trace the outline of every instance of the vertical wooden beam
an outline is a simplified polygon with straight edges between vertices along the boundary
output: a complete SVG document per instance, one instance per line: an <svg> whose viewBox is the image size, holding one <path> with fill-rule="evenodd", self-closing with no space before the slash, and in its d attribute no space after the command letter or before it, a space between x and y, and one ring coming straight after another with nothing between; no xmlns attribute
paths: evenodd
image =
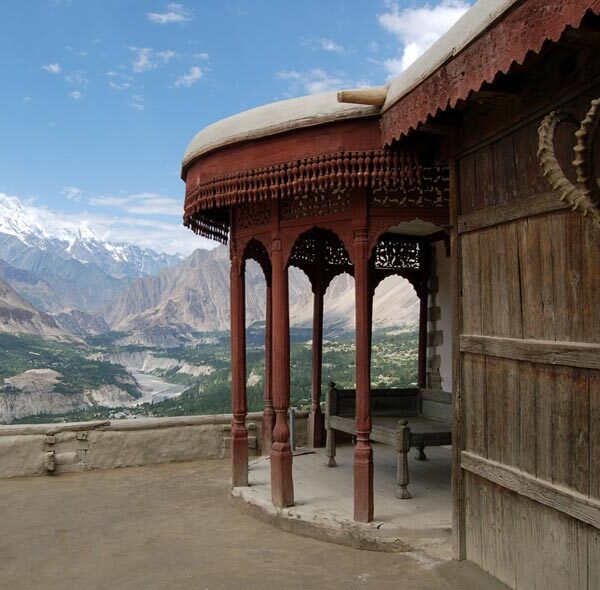
<svg viewBox="0 0 600 590"><path fill-rule="evenodd" d="M231 315L230 322L232 381L232 407L233 417L231 435L232 487L248 486L248 431L246 425L247 404L246 393L246 353L245 330L245 291L244 262L241 255L237 250L234 240L232 238L230 253L231 258L230 281L230 297Z"/></svg>
<svg viewBox="0 0 600 590"><path fill-rule="evenodd" d="M272 388L272 287L270 281L267 281L266 290L266 303L265 342L265 365L264 388L264 407L262 421L262 453L266 455L270 454L273 437L273 432L275 416L273 407Z"/></svg>
<svg viewBox="0 0 600 590"><path fill-rule="evenodd" d="M311 393L311 405L308 425L309 443L314 447L322 447L324 444L325 433L324 426L324 417L320 406L322 371L323 316L325 284L321 273L318 270L313 278L313 319L312 342L312 370Z"/></svg>
<svg viewBox="0 0 600 590"><path fill-rule="evenodd" d="M277 234L273 237L271 258L272 264L272 359L273 403L275 414L275 423L271 453L271 492L273 504L279 508L292 506L294 502L294 494L292 474L292 455L289 439L289 430L287 416L290 400L290 349L289 314L288 271L284 260L281 237Z"/></svg>
<svg viewBox="0 0 600 590"><path fill-rule="evenodd" d="M461 453L464 447L463 403L462 390L462 360L460 350L460 335L462 331L462 314L461 310L462 300L461 255L460 236L458 232L458 217L461 209L458 170L458 162L453 159L450 163L450 223L452 227L451 232L451 282L452 304L452 370L453 392L453 433L452 456L452 543L454 560L462 560L466 558L465 484L461 463Z"/></svg>
<svg viewBox="0 0 600 590"><path fill-rule="evenodd" d="M427 363L427 337L428 315L427 317L429 288L426 281L423 281L419 289L420 306L419 319L419 333L418 356L418 385L421 389L426 387Z"/></svg>
<svg viewBox="0 0 600 590"><path fill-rule="evenodd" d="M368 228L364 226L354 228L355 299L356 327L356 440L354 455L354 520L361 522L369 522L373 520L374 509L373 488L373 454L369 438L371 430L370 394L371 314L372 291L369 276L369 253Z"/></svg>

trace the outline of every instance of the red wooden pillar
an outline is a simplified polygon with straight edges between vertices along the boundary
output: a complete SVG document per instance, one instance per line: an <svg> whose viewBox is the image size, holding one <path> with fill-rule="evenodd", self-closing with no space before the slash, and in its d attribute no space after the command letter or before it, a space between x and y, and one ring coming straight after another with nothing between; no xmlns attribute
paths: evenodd
<svg viewBox="0 0 600 590"><path fill-rule="evenodd" d="M287 416L290 400L290 350L289 317L288 271L285 264L280 237L274 237L272 244L272 349L273 403L275 414L275 422L271 452L271 492L273 504L280 508L292 506L294 502L294 494L292 474L292 455L289 439L289 430Z"/></svg>
<svg viewBox="0 0 600 590"><path fill-rule="evenodd" d="M270 454L273 437L273 431L275 416L273 407L272 388L272 288L270 282L267 282L266 293L266 314L265 337L265 367L264 390L264 407L262 421L262 450L263 454Z"/></svg>
<svg viewBox="0 0 600 590"><path fill-rule="evenodd" d="M309 443L314 447L320 447L324 446L325 433L324 424L324 417L320 405L322 373L322 354L323 332L323 312L325 285L322 277L317 272L318 276L314 278L313 290L314 294L313 315L312 348L312 371L311 404L308 426Z"/></svg>
<svg viewBox="0 0 600 590"><path fill-rule="evenodd" d="M355 298L356 326L356 442L354 454L354 520L361 522L369 522L373 520L374 509L373 490L373 454L369 438L371 430L370 391L371 319L371 287L369 273L369 249L367 227L355 228L354 237Z"/></svg>
<svg viewBox="0 0 600 590"><path fill-rule="evenodd" d="M232 399L232 406L233 418L231 436L232 486L248 486L248 431L246 425L247 404L246 393L246 357L245 334L245 287L244 264L232 241L231 254L230 297L231 317L231 333Z"/></svg>

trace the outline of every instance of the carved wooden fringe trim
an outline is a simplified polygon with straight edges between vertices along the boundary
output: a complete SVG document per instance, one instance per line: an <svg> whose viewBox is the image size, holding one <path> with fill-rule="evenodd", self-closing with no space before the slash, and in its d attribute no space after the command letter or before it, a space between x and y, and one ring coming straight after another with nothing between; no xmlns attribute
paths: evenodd
<svg viewBox="0 0 600 590"><path fill-rule="evenodd" d="M229 232L229 224L215 220L206 215L201 215L197 217L190 217L184 216L184 225L192 230L196 234L209 239L215 240L223 244L227 244Z"/></svg>
<svg viewBox="0 0 600 590"><path fill-rule="evenodd" d="M416 153L408 150L394 150L388 148L380 150L353 152L341 152L269 166L211 179L188 189L185 201L184 224L199 234L227 243L227 225L212 218L207 210L217 209L245 202L256 202L268 199L288 198L313 193L337 192L358 188L369 187L376 191L419 190L423 180L423 172Z"/></svg>
<svg viewBox="0 0 600 590"><path fill-rule="evenodd" d="M367 152L342 152L255 169L212 179L188 190L186 197L185 214L191 214L206 209L224 207L243 202L253 202L270 198L275 199L313 193L365 187L370 184L373 188L398 189L406 185L413 187L418 186L422 179L420 166L416 154L408 151L396 152L389 150L380 150Z"/></svg>

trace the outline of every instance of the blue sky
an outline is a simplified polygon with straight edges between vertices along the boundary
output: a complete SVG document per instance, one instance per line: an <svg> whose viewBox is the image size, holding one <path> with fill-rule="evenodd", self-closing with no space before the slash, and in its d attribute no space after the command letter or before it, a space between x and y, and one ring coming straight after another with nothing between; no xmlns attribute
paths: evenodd
<svg viewBox="0 0 600 590"><path fill-rule="evenodd" d="M184 186L179 177L180 160L189 141L198 130L216 120L274 100L346 87L381 84L404 69L455 21L470 4L465 0L417 1L305 0L301 2L256 0L158 2L153 0L4 0L0 25L0 66L3 78L0 99L0 194L18 197L32 214L74 227L85 222L101 237L115 241L123 240L165 251L186 253L207 243L180 226Z"/></svg>

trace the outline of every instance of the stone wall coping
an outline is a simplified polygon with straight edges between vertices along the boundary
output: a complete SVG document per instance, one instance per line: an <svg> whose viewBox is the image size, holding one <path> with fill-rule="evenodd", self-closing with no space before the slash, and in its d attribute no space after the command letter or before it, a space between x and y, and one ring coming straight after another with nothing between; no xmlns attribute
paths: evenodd
<svg viewBox="0 0 600 590"><path fill-rule="evenodd" d="M127 431L158 429L187 426L229 424L232 418L231 414L185 416L156 418L138 418L103 421L76 422L70 423L31 424L13 425L0 425L0 436L31 435L53 435L60 432L96 430ZM260 420L263 412L252 412L247 414L247 420ZM302 419L308 416L308 411L296 411L296 417Z"/></svg>

